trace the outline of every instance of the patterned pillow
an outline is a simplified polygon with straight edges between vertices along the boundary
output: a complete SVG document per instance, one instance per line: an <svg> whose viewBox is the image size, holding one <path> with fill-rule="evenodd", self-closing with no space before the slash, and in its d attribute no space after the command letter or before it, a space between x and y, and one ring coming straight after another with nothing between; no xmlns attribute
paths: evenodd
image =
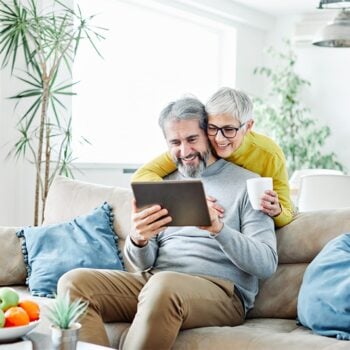
<svg viewBox="0 0 350 350"><path fill-rule="evenodd" d="M108 269L113 269L120 270L124 269L120 252L118 248L118 238L113 229L113 218L112 209L109 204L105 203L102 206L95 209L90 214L77 217L71 221L59 224L37 227L26 227L17 232L17 236L23 238L22 245L22 250L27 269L27 282L32 295L39 296L53 297L56 292L58 279L66 272L75 268L83 267L87 268Z"/></svg>
<svg viewBox="0 0 350 350"><path fill-rule="evenodd" d="M298 318L300 323L321 335L336 337L339 339L350 340L350 233L346 233L328 242L318 255L309 265L305 272L299 293L298 300Z"/></svg>

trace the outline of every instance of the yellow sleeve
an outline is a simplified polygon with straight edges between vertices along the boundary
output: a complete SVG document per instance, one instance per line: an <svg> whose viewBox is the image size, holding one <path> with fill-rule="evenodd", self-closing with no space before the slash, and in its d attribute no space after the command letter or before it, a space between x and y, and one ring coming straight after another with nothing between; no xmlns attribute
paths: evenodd
<svg viewBox="0 0 350 350"><path fill-rule="evenodd" d="M176 165L173 161L169 153L167 152L157 157L139 168L133 175L130 182L147 181L160 181L166 176L170 174L176 170Z"/></svg>
<svg viewBox="0 0 350 350"><path fill-rule="evenodd" d="M275 224L276 228L282 227L286 225L292 221L294 216L294 207L290 197L290 192L289 187L288 176L285 164L285 160L274 156L273 164L270 164L269 169L271 173L267 175L265 174L262 176L269 176L273 178L273 189L277 192L279 201L282 209L281 213L277 216L273 217Z"/></svg>

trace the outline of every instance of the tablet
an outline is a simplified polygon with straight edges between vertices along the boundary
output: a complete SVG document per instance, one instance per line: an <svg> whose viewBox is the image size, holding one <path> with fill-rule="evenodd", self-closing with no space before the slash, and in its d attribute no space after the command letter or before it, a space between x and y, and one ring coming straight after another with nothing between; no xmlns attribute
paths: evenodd
<svg viewBox="0 0 350 350"><path fill-rule="evenodd" d="M162 208L166 208L173 221L166 226L210 226L211 223L206 198L202 182L198 180L178 181L180 180L166 180L159 182L133 182L131 185L138 208L142 208L150 205L159 204Z"/></svg>

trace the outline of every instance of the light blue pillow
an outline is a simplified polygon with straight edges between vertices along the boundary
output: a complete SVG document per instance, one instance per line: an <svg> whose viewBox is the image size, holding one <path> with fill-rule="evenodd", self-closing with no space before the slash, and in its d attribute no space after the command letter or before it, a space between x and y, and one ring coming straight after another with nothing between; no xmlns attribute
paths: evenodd
<svg viewBox="0 0 350 350"><path fill-rule="evenodd" d="M106 202L102 206L95 209L90 214L78 217L69 222L58 224L39 227L27 227L17 232L17 236L23 238L22 245L22 249L27 269L28 274L26 283L28 284L32 295L39 296L53 297L56 292L58 279L66 272L75 268L83 267L87 268L108 269L122 270L124 267L120 252L118 248L118 238L113 229L113 218L112 209Z"/></svg>
<svg viewBox="0 0 350 350"><path fill-rule="evenodd" d="M309 265L304 275L298 298L298 319L301 324L319 334L345 340L350 340L350 233L346 233L328 242L318 255Z"/></svg>

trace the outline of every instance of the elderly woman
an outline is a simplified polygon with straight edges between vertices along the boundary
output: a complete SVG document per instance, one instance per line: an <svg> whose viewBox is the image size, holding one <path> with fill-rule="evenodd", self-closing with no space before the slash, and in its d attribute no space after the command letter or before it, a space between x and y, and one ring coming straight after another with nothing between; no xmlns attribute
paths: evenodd
<svg viewBox="0 0 350 350"><path fill-rule="evenodd" d="M293 207L289 193L288 177L283 150L270 138L252 131L254 123L252 116L253 104L245 93L226 87L219 90L211 97L206 105L206 110L208 117L207 134L213 149L217 156L265 177L273 177L273 191L266 191L261 200L261 210L274 219L276 227L281 227L293 220ZM177 166L168 153L165 153L141 167L133 176L132 181L157 181L176 170Z"/></svg>

